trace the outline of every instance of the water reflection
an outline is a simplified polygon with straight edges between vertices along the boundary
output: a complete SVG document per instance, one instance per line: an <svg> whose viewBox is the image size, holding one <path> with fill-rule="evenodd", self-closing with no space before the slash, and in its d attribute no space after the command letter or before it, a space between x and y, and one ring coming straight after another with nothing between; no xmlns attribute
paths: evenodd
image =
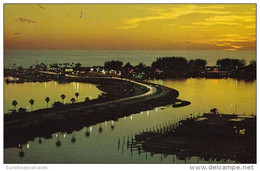
<svg viewBox="0 0 260 171"><path fill-rule="evenodd" d="M40 144L42 144L42 141L40 136L38 142Z"/></svg>
<svg viewBox="0 0 260 171"><path fill-rule="evenodd" d="M180 94L179 98L182 99L182 98L191 102L191 105L185 108L188 109L197 111L199 110L204 112L208 111L212 108L217 107L220 111L222 113L236 113L249 115L256 112L256 80L248 82L242 80L232 79L208 79L204 78L198 79L190 78L192 79L178 80L164 80L162 85L178 90ZM155 82L158 80L150 80L150 82ZM237 111L235 112L235 104L237 107ZM229 106L233 103L233 107Z"/></svg>
<svg viewBox="0 0 260 171"><path fill-rule="evenodd" d="M60 133L58 133L57 136L56 146L59 147L61 146L61 142L59 138L60 137Z"/></svg>
<svg viewBox="0 0 260 171"><path fill-rule="evenodd" d="M113 119L111 122L111 130L114 130L115 127Z"/></svg>
<svg viewBox="0 0 260 171"><path fill-rule="evenodd" d="M102 127L101 126L101 122L100 125L98 132L101 134L103 131Z"/></svg>
<svg viewBox="0 0 260 171"><path fill-rule="evenodd" d="M68 101L67 99L75 98L75 93L78 91L79 95L77 99L79 103L85 101L85 98L88 97L91 99L96 98L102 93L95 85L90 87L91 84L87 83L75 83L75 82L64 84L59 84L55 81L51 81L47 83L37 83L9 84L4 83L4 113L8 113L8 109L13 109L12 102L14 100L18 101L19 106L24 108L30 104L28 100L33 99L35 103L33 105L33 110L41 109L46 107L46 102L48 107L56 101L63 101L59 95L65 94L66 98L64 101ZM47 96L49 98L47 102L46 100Z"/></svg>
<svg viewBox="0 0 260 171"><path fill-rule="evenodd" d="M57 130L55 133L49 132L49 127L59 127L59 123L53 123L49 125L40 133L35 136L36 141L29 139L25 142L17 142L26 147L26 144L30 144L30 148L17 148L17 144L14 144L13 148L5 148L4 151L5 162L10 163L62 163L66 162L75 163L166 163L236 163L231 159L226 159L197 156L192 156L174 153L170 154L164 154L140 151L140 156L138 151L128 145L134 141L134 135L144 132L162 132L168 129L174 129L174 123L184 118L196 117L196 115L206 111L210 108L215 107L220 108L222 112L233 113L236 109L230 105L240 105L236 112L250 114L255 111L255 82L246 83L242 81L237 81L237 88L232 80L220 80L214 87L210 80L192 80L176 81L165 80L163 84L179 90L180 94L180 98L186 99L192 102L191 106L181 108L159 107L149 111L149 118L146 111L139 112L128 116L124 116L116 122L113 119L106 122L94 123L89 123L81 127L76 127L70 130ZM61 140L61 146L57 147L58 150L52 150L56 148L56 141L62 137L66 131L67 138ZM78 157L75 158L65 157L72 150ZM43 95L41 99L43 102L43 107L46 107L46 101L44 101L47 95ZM18 153L23 152L23 160L20 160ZM219 86L223 91L214 91ZM63 92L69 100L69 93ZM100 123L101 123L102 134L99 133ZM76 141L72 144L73 133ZM38 105L36 98L32 97L36 101L34 108ZM120 138L120 147L118 152L118 141ZM71 97L75 97L75 91L73 91ZM20 139L21 134L13 140ZM50 103L56 99L51 97ZM60 101L60 91L57 96ZM226 97L219 100L219 96ZM78 98L83 97L83 92ZM70 125L65 124L66 127L70 127ZM206 93L200 90L201 89L205 90ZM27 104L30 98L26 100ZM88 158L92 158L91 162ZM47 90L49 85L47 83Z"/></svg>
<svg viewBox="0 0 260 171"><path fill-rule="evenodd" d="M73 137L71 138L71 142L74 143L76 142L76 138L74 136L74 130L73 133Z"/></svg>
<svg viewBox="0 0 260 171"><path fill-rule="evenodd" d="M90 134L89 127L87 127L87 130L85 134L87 138L88 136L89 138Z"/></svg>
<svg viewBox="0 0 260 171"><path fill-rule="evenodd" d="M19 157L21 157L21 158L25 156L25 154L23 150L23 146L21 145L19 153Z"/></svg>

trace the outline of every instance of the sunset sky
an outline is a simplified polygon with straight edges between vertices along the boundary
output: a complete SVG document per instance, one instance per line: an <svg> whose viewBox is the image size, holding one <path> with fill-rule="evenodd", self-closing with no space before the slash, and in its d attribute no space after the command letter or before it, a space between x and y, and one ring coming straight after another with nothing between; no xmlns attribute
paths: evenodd
<svg viewBox="0 0 260 171"><path fill-rule="evenodd" d="M91 49L95 50L112 49L133 50L137 49L158 50L172 49L211 50L254 50L256 47L256 4L74 4L76 5L68 4L22 4L18 5L12 4L4 4L4 49Z"/></svg>

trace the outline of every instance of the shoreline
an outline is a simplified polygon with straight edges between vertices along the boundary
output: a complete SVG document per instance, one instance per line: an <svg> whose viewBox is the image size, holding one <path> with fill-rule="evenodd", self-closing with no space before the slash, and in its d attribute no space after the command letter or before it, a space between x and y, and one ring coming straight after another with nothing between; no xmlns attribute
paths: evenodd
<svg viewBox="0 0 260 171"><path fill-rule="evenodd" d="M148 110L154 109L156 107L170 105L174 103L179 95L178 91L159 85L151 83L139 82L131 80L133 84L141 86L145 85L149 87L149 91L139 95L127 97L122 99L114 99L114 94L110 92L106 97L96 100L90 105L88 105L84 102L74 104L61 110L55 110L47 109L35 111L24 114L17 114L16 119L12 118L4 118L4 148L14 147L18 145L34 139L37 137L41 137L50 138L51 135L56 132L66 132L70 133L76 130L80 130L84 127L88 127L106 121L113 120L115 121L122 117ZM70 81L81 81L95 83L104 88L111 82L116 82L118 86L128 81L128 79L122 80L119 78L110 78L106 79L96 78L79 78L69 78ZM74 109L70 107L74 105ZM121 84L117 83L121 81Z"/></svg>

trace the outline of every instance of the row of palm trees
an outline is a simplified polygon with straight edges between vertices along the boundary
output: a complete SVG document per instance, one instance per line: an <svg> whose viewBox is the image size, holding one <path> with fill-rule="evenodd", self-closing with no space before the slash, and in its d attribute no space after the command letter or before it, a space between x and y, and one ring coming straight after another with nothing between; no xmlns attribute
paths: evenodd
<svg viewBox="0 0 260 171"><path fill-rule="evenodd" d="M30 99L29 102L31 106L31 110L33 110L33 108L34 100L32 99ZM14 107L15 110L18 103L15 99L14 101L13 99L12 104ZM65 100L66 96L67 95L63 94L60 96L63 101L63 104L65 104ZM50 98L48 97L46 97L45 100L47 104L47 108L48 108L48 104L50 100ZM72 105L73 104L76 102L76 99L75 98L71 98ZM79 93L77 92L76 91L75 95L77 99L77 102L78 102Z"/></svg>

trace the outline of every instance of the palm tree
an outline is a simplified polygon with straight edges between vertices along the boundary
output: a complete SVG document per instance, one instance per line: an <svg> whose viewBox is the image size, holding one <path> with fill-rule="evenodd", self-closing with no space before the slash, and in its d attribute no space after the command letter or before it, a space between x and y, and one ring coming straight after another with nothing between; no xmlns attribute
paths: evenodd
<svg viewBox="0 0 260 171"><path fill-rule="evenodd" d="M62 94L61 97L63 100L64 105L65 104L65 100L64 99L66 98L65 94Z"/></svg>
<svg viewBox="0 0 260 171"><path fill-rule="evenodd" d="M58 138L56 144L57 147L60 147L61 145L61 141L59 139L59 132L58 134Z"/></svg>
<svg viewBox="0 0 260 171"><path fill-rule="evenodd" d="M89 97L86 97L85 100L85 102L89 102L90 101Z"/></svg>
<svg viewBox="0 0 260 171"><path fill-rule="evenodd" d="M90 136L90 132L88 127L87 126L87 130L85 135L88 137Z"/></svg>
<svg viewBox="0 0 260 171"><path fill-rule="evenodd" d="M72 143L75 143L76 142L76 138L74 137L74 133L73 131L73 136L71 140Z"/></svg>
<svg viewBox="0 0 260 171"><path fill-rule="evenodd" d="M46 97L45 100L47 104L47 108L48 108L48 104L50 100L50 98L48 97Z"/></svg>
<svg viewBox="0 0 260 171"><path fill-rule="evenodd" d="M19 153L19 157L24 157L25 153L23 151L23 146L19 147L21 148L21 151Z"/></svg>
<svg viewBox="0 0 260 171"><path fill-rule="evenodd" d="M76 92L75 95L77 99L77 103L78 102L78 98L79 94L80 93Z"/></svg>
<svg viewBox="0 0 260 171"><path fill-rule="evenodd" d="M13 100L12 105L14 106L14 110L17 104L18 104L16 100Z"/></svg>
<svg viewBox="0 0 260 171"><path fill-rule="evenodd" d="M33 110L33 108L34 100L32 98L29 102L31 105L31 110Z"/></svg>
<svg viewBox="0 0 260 171"><path fill-rule="evenodd" d="M74 104L76 100L74 99L76 98L71 98L72 105L73 104Z"/></svg>
<svg viewBox="0 0 260 171"><path fill-rule="evenodd" d="M112 120L111 125L111 129L114 130L115 126L114 127L114 122Z"/></svg>
<svg viewBox="0 0 260 171"><path fill-rule="evenodd" d="M100 133L104 132L103 131L102 126L101 128L101 124L100 123L99 132Z"/></svg>
<svg viewBox="0 0 260 171"><path fill-rule="evenodd" d="M38 143L41 144L42 142L41 137L39 137Z"/></svg>

